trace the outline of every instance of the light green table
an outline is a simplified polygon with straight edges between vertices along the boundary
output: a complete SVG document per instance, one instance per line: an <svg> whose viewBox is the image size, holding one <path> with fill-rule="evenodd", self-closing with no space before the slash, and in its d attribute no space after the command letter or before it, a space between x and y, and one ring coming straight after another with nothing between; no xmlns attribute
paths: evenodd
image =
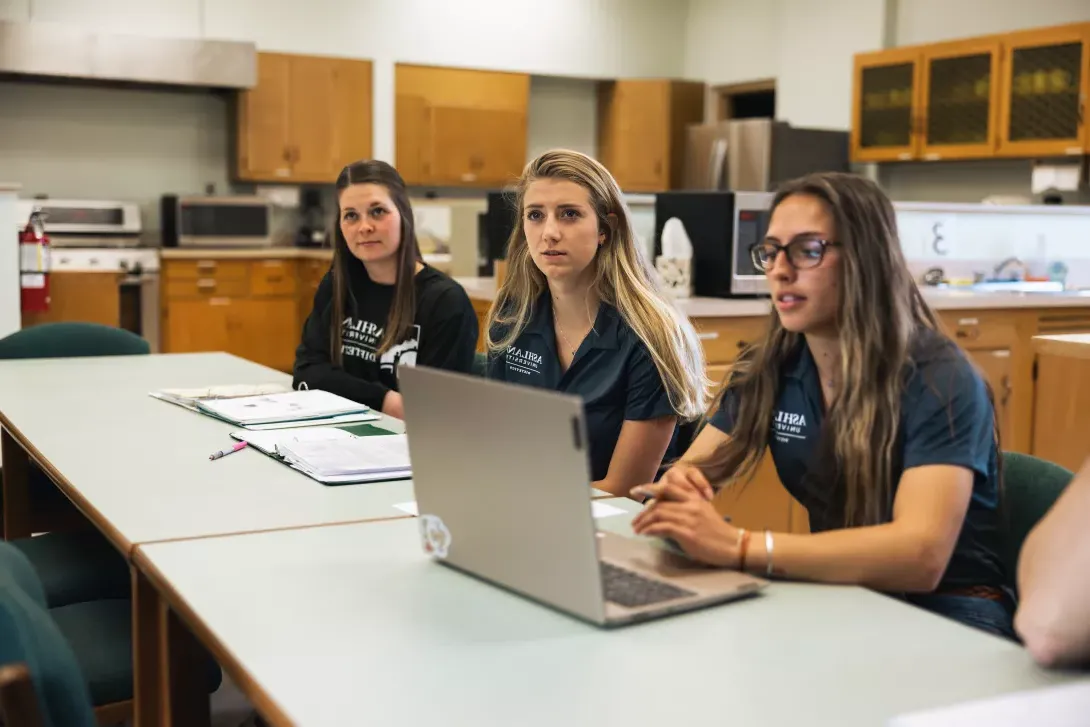
<svg viewBox="0 0 1090 727"><path fill-rule="evenodd" d="M753 599L611 631L600 629L429 560L422 552L416 521L398 520L139 546L135 562L219 658L253 703L276 725L439 725L602 726L724 725L880 727L897 714L1064 681L1065 677L1040 671L1019 646L860 588L777 583ZM624 532L636 504L607 499L628 514L598 520L601 527Z"/></svg>

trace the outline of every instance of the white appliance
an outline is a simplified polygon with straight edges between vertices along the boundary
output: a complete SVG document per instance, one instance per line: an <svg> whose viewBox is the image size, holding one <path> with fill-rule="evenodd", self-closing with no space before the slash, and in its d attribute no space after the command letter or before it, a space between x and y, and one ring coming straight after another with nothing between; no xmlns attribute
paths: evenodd
<svg viewBox="0 0 1090 727"><path fill-rule="evenodd" d="M139 247L143 230L139 208L133 203L110 200L19 199L15 204L17 219L12 226L18 231L35 207L42 209L45 230L51 241L51 274L92 273L116 273L119 316L118 326L142 336L148 341L152 351L158 352L160 344L159 320L160 310L160 260L158 248Z"/></svg>
<svg viewBox="0 0 1090 727"><path fill-rule="evenodd" d="M0 230L8 229L9 233L0 235L0 339L21 329L21 320L18 232L21 228L18 214L17 185L0 183ZM25 224L26 218L21 222Z"/></svg>
<svg viewBox="0 0 1090 727"><path fill-rule="evenodd" d="M139 208L135 203L103 200L42 199L22 199L17 202L17 216L23 221L19 225L20 229L35 207L42 210L45 232L50 238L50 244L56 247L135 247L139 245L142 228Z"/></svg>

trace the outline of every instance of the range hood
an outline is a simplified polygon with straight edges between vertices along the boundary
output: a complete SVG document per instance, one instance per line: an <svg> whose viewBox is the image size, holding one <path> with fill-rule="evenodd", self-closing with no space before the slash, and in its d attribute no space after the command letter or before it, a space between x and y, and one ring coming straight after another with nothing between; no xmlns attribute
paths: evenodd
<svg viewBox="0 0 1090 727"><path fill-rule="evenodd" d="M49 77L94 81L232 89L253 88L256 83L256 47L253 43L215 40L163 38L103 33L85 30L76 26L47 23L25 23L0 21L0 74L34 77Z"/></svg>

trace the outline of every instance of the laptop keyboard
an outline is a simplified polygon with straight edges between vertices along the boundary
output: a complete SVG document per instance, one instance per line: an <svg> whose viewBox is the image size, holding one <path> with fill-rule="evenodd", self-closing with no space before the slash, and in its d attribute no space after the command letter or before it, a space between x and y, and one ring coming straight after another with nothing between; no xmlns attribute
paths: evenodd
<svg viewBox="0 0 1090 727"><path fill-rule="evenodd" d="M695 593L660 581L647 578L632 571L603 562L600 563L603 581L604 595L606 600L628 608L634 608L658 603L679 598L697 595Z"/></svg>

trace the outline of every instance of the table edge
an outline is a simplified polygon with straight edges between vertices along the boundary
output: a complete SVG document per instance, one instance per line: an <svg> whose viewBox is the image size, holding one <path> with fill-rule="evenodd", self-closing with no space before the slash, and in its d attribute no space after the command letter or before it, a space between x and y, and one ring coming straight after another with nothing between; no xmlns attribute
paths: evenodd
<svg viewBox="0 0 1090 727"><path fill-rule="evenodd" d="M0 424L28 455L49 477L65 496L90 522L98 531L103 533L112 544L119 549L127 560L131 559L134 544L127 540L114 525L107 520L79 491L29 440L4 412L0 411Z"/></svg>

